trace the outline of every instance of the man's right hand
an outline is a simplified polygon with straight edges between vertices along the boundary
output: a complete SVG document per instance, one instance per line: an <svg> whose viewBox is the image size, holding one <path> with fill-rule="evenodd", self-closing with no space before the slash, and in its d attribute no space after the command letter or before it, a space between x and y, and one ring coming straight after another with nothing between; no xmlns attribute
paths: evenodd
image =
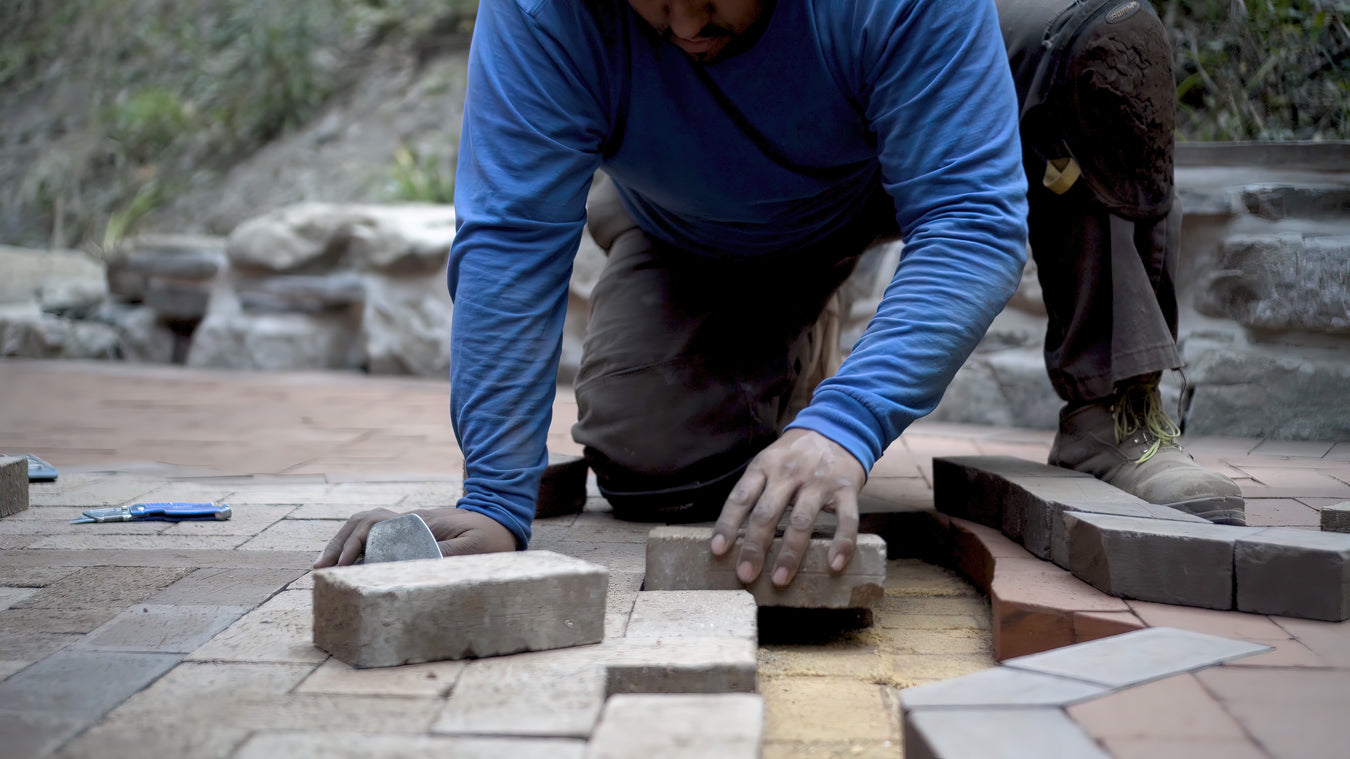
<svg viewBox="0 0 1350 759"><path fill-rule="evenodd" d="M495 520L477 512L450 507L409 511L421 516L438 541L443 556L513 551L517 548L516 539L508 529ZM381 508L354 514L343 526L313 564L315 569L339 565L351 565L363 553L366 538L375 523L403 515L392 510Z"/></svg>

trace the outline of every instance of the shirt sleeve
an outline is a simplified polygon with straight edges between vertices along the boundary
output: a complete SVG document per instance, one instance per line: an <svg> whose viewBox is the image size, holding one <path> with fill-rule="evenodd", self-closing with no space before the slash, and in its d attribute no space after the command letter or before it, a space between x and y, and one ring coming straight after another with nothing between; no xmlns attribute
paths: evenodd
<svg viewBox="0 0 1350 759"><path fill-rule="evenodd" d="M843 87L855 94L877 144L884 188L895 202L897 220L905 245L900 263L869 326L836 376L819 385L811 403L790 426L816 430L848 449L868 470L910 423L933 410L955 374L1017 288L1026 256L1026 182L1021 160L1016 97L992 0L953 3L949 0L841 0L821 37Z"/></svg>
<svg viewBox="0 0 1350 759"><path fill-rule="evenodd" d="M446 275L454 305L451 342L451 414L455 433L465 458L464 494L458 507L488 515L513 531L521 548L528 544L540 477L547 461L546 448L572 263L584 225L586 193L599 162L608 128L609 95L594 83L602 78L598 39L581 16L567 9L580 4L522 0L484 0L480 5L471 46L466 100L456 178L457 229Z"/></svg>

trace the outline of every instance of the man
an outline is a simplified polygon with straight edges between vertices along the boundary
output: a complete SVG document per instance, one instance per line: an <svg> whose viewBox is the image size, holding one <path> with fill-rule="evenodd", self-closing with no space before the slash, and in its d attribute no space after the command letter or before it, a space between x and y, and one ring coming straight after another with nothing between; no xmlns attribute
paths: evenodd
<svg viewBox="0 0 1350 759"><path fill-rule="evenodd" d="M610 258L595 290L576 391L580 415L573 432L618 518L676 520L718 517L710 550L723 556L746 529L736 567L746 583L768 570L779 587L791 582L820 511L839 518L828 561L839 572L853 555L858 523L857 496L874 461L911 422L928 413L1019 283L1027 235L1026 169L1033 175L1031 232L1051 317L1046 357L1056 388L1068 402L1051 461L1091 472L1158 502L1233 519L1235 495L1173 446L1175 428L1157 406L1156 374L1178 365L1171 284L1178 213L1171 204L1170 115L1108 136L1166 149L1143 171L1123 160L1095 162L1081 152L1098 146L1078 110L1109 104L1115 117L1137 115L1130 81L1085 98L1061 78L1154 66L1143 86L1171 76L1167 58L1097 61L1106 48L1138 55L1136 39L1162 35L1152 10L1132 0L1009 2L1003 35L991 0L484 0L475 29L457 180L458 229L448 273L455 304L451 414L465 457L465 494L457 507L421 511L448 554L511 550L527 546L545 448L571 263L585 222ZM828 340L831 299L869 243L900 236L905 252L870 327L835 374ZM353 516L315 565L354 562L371 525L394 512L379 510ZM780 553L765 555L783 514L791 514ZM1101 166L1127 175L1091 178ZM1139 191L1138 176L1159 180Z"/></svg>

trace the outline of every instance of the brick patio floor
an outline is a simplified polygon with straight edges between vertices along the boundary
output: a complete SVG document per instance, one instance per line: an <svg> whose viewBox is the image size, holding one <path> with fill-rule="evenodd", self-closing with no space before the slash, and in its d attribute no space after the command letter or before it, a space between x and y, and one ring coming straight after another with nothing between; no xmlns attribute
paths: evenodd
<svg viewBox="0 0 1350 759"><path fill-rule="evenodd" d="M7 756L254 756L282 746L289 753L461 751L450 756L489 756L529 750L544 756L581 756L577 740L453 739L438 731L463 663L356 672L339 666L309 644L309 564L348 513L370 507L410 508L454 503L463 464L449 428L445 382L338 374L254 374L101 363L0 361L0 451L37 454L63 470L58 483L31 487L31 510L0 521L0 751ZM954 572L911 558L890 562L885 601L872 628L815 638L761 631L758 686L765 702L765 757L900 756L902 746L896 690L994 667L989 601ZM1119 757L1239 746L1260 756L1343 756L1350 730L1339 715L1350 707L1350 624L1303 623L1280 626L1281 655L1155 688L1156 698L1124 695L1079 709L1075 716L1110 753ZM1316 528L1319 507L1350 499L1350 442L1290 442L1209 438L1187 441L1196 458L1233 476L1243 488L1253 523ZM932 507L932 456L1008 454L1043 461L1052 436L1048 432L919 422L880 461L867 490L872 497L918 510ZM607 628L620 635L641 582L644 528L616 522L595 502L586 514L538 522L536 545L609 565L612 577ZM67 525L85 507L157 499L229 501L236 515L229 523ZM1248 615L1139 607L1144 622L1252 638ZM577 412L569 390L561 388L554 410L552 450L576 452L567 431ZM1202 728L1220 719L1228 732L1185 733L1190 710ZM1155 729L1162 703L1170 720Z"/></svg>

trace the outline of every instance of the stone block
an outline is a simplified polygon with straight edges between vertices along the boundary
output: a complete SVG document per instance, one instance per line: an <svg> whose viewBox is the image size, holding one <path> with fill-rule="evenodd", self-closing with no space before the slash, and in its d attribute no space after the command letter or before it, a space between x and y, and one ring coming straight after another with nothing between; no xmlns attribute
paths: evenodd
<svg viewBox="0 0 1350 759"><path fill-rule="evenodd" d="M29 509L29 496L28 463L26 457L0 456L0 519Z"/></svg>
<svg viewBox="0 0 1350 759"><path fill-rule="evenodd" d="M331 568L314 573L314 645L357 667L386 666L451 659L474 658L595 643L603 639L608 572L601 566L546 551L530 551Z"/></svg>
<svg viewBox="0 0 1350 759"><path fill-rule="evenodd" d="M774 559L781 545L781 538L776 538L771 546L764 572L748 586L742 585L735 572L740 542L721 557L714 557L709 547L713 528L677 526L663 526L652 529L647 540L645 586L647 590L749 590L758 605L804 608L874 608L881 602L884 592L886 561L886 543L877 535L859 534L856 552L847 568L839 575L830 571L827 560L830 538L815 538L811 540L797 576L786 589L773 587L770 578Z"/></svg>
<svg viewBox="0 0 1350 759"><path fill-rule="evenodd" d="M1070 568L1074 575L1104 592L1126 598L1217 609L1232 609L1234 586L1233 558L1236 541L1253 533L1252 528L1078 513L1067 516L1070 547Z"/></svg>
<svg viewBox="0 0 1350 759"><path fill-rule="evenodd" d="M1289 528L1268 528L1237 542L1235 562L1237 589L1236 601L1239 611L1339 622L1350 618L1350 535Z"/></svg>
<svg viewBox="0 0 1350 759"><path fill-rule="evenodd" d="M757 644L757 606L752 595L745 590L723 591L646 591L637 593L628 623L626 637L633 639L655 638L660 639L691 637L726 637L746 640Z"/></svg>
<svg viewBox="0 0 1350 759"><path fill-rule="evenodd" d="M608 700L585 754L588 759L628 759L633 756L651 759L701 759L712 755L726 759L757 759L760 755L763 738L764 704L761 696L745 693L703 695L617 695Z"/></svg>
<svg viewBox="0 0 1350 759"><path fill-rule="evenodd" d="M1322 531L1331 532L1350 533L1350 501L1326 506L1320 510L1320 527Z"/></svg>
<svg viewBox="0 0 1350 759"><path fill-rule="evenodd" d="M903 756L907 759L964 759L968 757L982 757L986 759L1017 759L1021 757L1036 757L1040 759L1107 759L1108 755L1059 708L1029 708L987 707L989 708L927 709L916 710L905 714Z"/></svg>

